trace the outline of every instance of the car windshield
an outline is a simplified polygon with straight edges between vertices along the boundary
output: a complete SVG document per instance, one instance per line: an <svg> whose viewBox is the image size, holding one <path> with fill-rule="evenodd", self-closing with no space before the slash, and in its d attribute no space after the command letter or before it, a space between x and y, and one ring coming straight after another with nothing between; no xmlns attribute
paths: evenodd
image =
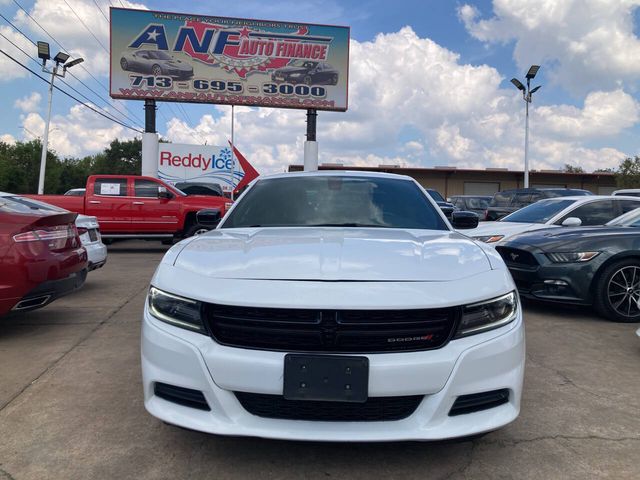
<svg viewBox="0 0 640 480"><path fill-rule="evenodd" d="M499 220L503 222L538 223L543 224L547 222L558 213L572 204L575 203L575 200L560 200L549 199L545 200L542 200L527 206Z"/></svg>
<svg viewBox="0 0 640 480"><path fill-rule="evenodd" d="M170 60L173 58L170 55L165 52L159 51L149 51L148 54L150 59Z"/></svg>
<svg viewBox="0 0 640 480"><path fill-rule="evenodd" d="M220 228L264 227L313 227L324 226L347 227L369 227L449 230L440 214L414 182L402 179L329 175L307 177L297 176L260 180L247 191Z"/></svg>
<svg viewBox="0 0 640 480"><path fill-rule="evenodd" d="M39 201L18 196L4 196L0 198L0 208L6 211L10 211L18 213L29 213L35 211L41 211L68 212L65 209Z"/></svg>
<svg viewBox="0 0 640 480"><path fill-rule="evenodd" d="M445 202L444 198L442 197L440 193L434 190L428 189L427 191L432 198L437 202Z"/></svg>
<svg viewBox="0 0 640 480"><path fill-rule="evenodd" d="M316 64L316 62L312 62L307 60L296 60L292 62L291 61L290 66L308 68L313 68Z"/></svg>

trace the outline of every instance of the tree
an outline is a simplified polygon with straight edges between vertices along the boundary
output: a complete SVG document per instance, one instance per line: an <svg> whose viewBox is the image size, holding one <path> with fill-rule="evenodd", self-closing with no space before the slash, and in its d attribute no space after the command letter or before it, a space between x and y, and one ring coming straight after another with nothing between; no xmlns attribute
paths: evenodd
<svg viewBox="0 0 640 480"><path fill-rule="evenodd" d="M14 144L0 143L0 191L6 191L14 193L37 193L42 144L38 139L27 142L18 142ZM46 173L44 189L46 193L56 193L59 187L60 167L60 160L54 152L48 150L46 164Z"/></svg>
<svg viewBox="0 0 640 480"><path fill-rule="evenodd" d="M629 157L621 162L616 172L616 183L619 188L640 188L640 156L636 156L633 158Z"/></svg>
<svg viewBox="0 0 640 480"><path fill-rule="evenodd" d="M110 145L103 153L95 156L95 161L92 167L91 174L126 174L141 175L141 168L142 144L141 139L137 139L123 141L117 140L112 141Z"/></svg>
<svg viewBox="0 0 640 480"><path fill-rule="evenodd" d="M582 167L578 166L574 166L570 164L565 164L563 170L568 173L585 173L584 169Z"/></svg>

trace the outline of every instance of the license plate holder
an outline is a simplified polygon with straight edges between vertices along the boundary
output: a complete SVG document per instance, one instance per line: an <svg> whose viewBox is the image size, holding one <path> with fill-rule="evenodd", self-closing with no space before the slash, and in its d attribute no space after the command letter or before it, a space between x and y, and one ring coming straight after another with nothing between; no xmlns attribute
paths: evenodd
<svg viewBox="0 0 640 480"><path fill-rule="evenodd" d="M357 356L315 355L308 355L286 354L284 362L284 398L288 400L306 400L363 403L368 399L369 361L367 357Z"/></svg>

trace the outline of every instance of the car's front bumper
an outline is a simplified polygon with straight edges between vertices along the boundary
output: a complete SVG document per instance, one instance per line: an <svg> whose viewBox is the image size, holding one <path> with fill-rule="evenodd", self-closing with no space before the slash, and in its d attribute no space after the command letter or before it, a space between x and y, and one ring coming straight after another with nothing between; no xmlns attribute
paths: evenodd
<svg viewBox="0 0 640 480"><path fill-rule="evenodd" d="M503 257L506 263L521 296L527 298L554 302L587 305L592 304L591 285L597 271L606 259L604 255L583 263L553 263L548 259L543 251L532 246L508 242L498 247L512 248L517 247L519 251L529 252L535 259L535 264L525 265L511 262L508 257Z"/></svg>
<svg viewBox="0 0 640 480"><path fill-rule="evenodd" d="M283 383L284 353L226 347L218 344L209 337L165 324L152 317L145 307L142 331L142 369L146 409L153 415L171 424L210 433L296 440L335 441L369 441L432 440L467 436L496 429L513 421L519 413L524 369L525 340L521 310L516 321L500 329L452 341L441 349L420 352L365 355L369 358L369 397L425 395L413 414L401 420L357 422L284 420L254 416L244 409L233 391L282 395ZM457 416L448 415L457 396L490 391L499 389L509 389L509 402L490 409ZM203 393L211 410L203 411L174 403L154 395L155 382L197 390Z"/></svg>

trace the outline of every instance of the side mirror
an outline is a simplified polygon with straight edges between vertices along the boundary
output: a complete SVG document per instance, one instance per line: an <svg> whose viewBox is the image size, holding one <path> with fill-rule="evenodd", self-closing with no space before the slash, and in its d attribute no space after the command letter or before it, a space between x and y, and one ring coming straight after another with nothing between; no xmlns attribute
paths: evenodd
<svg viewBox="0 0 640 480"><path fill-rule="evenodd" d="M159 186L158 189L158 198L168 200L173 198L173 194L167 190L167 188L163 186Z"/></svg>
<svg viewBox="0 0 640 480"><path fill-rule="evenodd" d="M477 227L479 222L479 216L473 212L467 211L453 211L451 221L453 227L456 229L472 229Z"/></svg>
<svg viewBox="0 0 640 480"><path fill-rule="evenodd" d="M210 227L215 227L219 222L221 218L221 214L219 209L204 209L196 212L196 217L197 223L203 226Z"/></svg>
<svg viewBox="0 0 640 480"><path fill-rule="evenodd" d="M582 222L580 218L574 217L568 217L562 222L562 226L571 227L577 227L582 225Z"/></svg>

